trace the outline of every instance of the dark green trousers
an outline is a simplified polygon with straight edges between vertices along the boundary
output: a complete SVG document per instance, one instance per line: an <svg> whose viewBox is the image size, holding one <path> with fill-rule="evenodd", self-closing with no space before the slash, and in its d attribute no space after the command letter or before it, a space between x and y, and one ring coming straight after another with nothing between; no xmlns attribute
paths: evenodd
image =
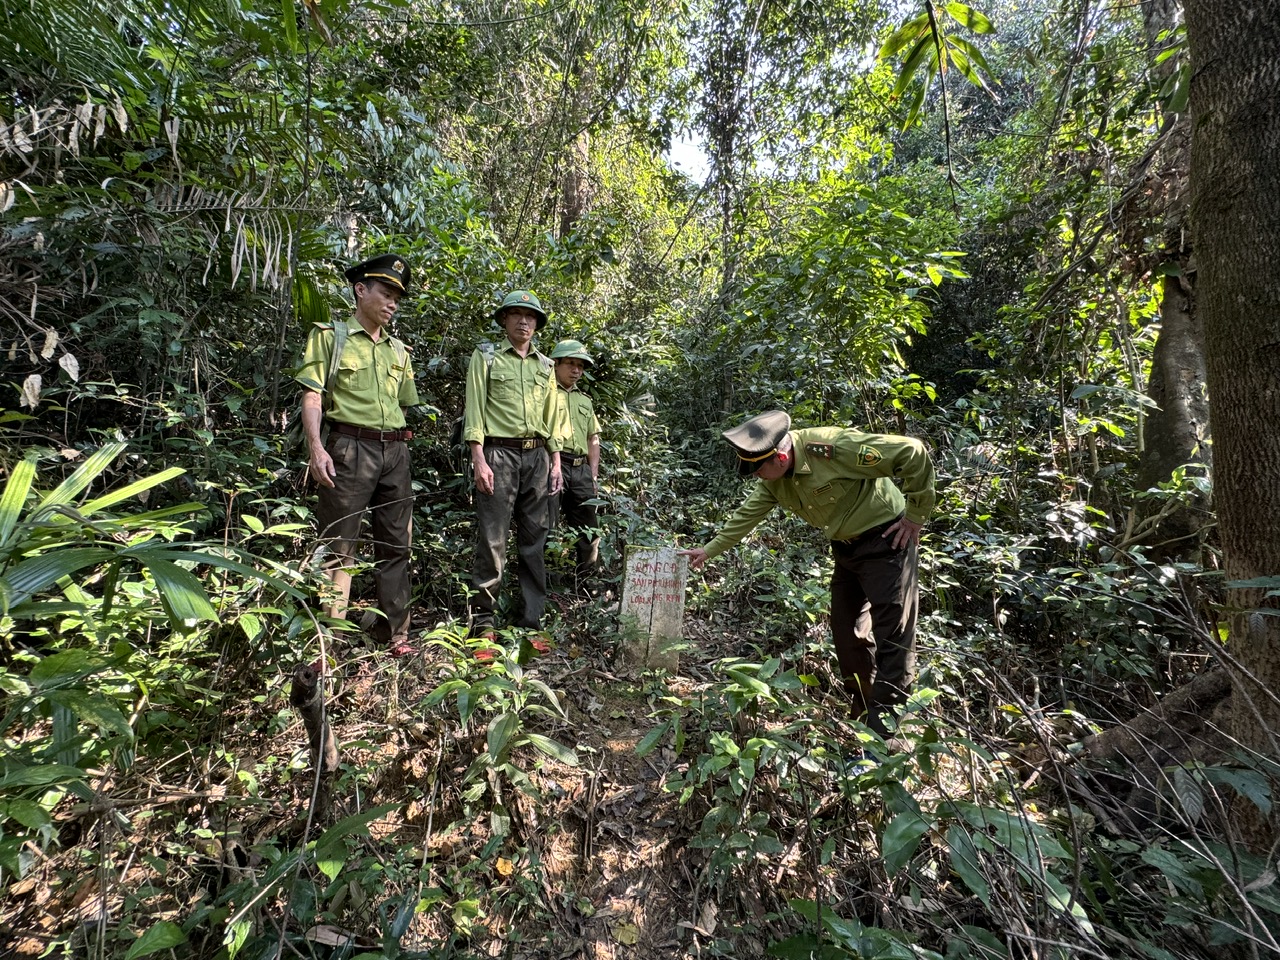
<svg viewBox="0 0 1280 960"><path fill-rule="evenodd" d="M831 583L831 628L841 674L854 703L853 714L884 736L883 714L906 700L914 678L914 644L918 611L917 545L912 544L902 550L894 549L880 527L849 544L833 541L832 548L835 565Z"/></svg>
<svg viewBox="0 0 1280 960"><path fill-rule="evenodd" d="M599 554L599 537L593 532L598 525L598 508L589 502L596 498L596 486L592 477L589 463L584 460L579 466L565 466L568 455L562 454L562 472L564 480L564 489L558 497L556 524L581 531L575 543L576 566L575 574L579 584L594 573Z"/></svg>
<svg viewBox="0 0 1280 960"><path fill-rule="evenodd" d="M405 441L386 442L364 440L334 432L329 436L326 448L334 462L336 476L334 488L319 487L317 518L320 538L327 543L331 554L324 565L342 600L330 613L344 617L350 586L350 569L357 564L356 545L360 539L362 519L368 512L375 565L374 572L380 609L386 617L375 627L375 637L385 642L407 638L409 629L411 589L410 566L413 504L408 445Z"/></svg>
<svg viewBox="0 0 1280 960"><path fill-rule="evenodd" d="M549 455L544 446L523 450L486 444L485 457L494 475L494 494L475 493L477 531L472 574L473 597L471 603L473 633L492 627L505 564L507 543L513 521L516 528L518 576L523 602L523 613L516 619L515 626L537 628L541 626L546 600L545 550L549 516Z"/></svg>

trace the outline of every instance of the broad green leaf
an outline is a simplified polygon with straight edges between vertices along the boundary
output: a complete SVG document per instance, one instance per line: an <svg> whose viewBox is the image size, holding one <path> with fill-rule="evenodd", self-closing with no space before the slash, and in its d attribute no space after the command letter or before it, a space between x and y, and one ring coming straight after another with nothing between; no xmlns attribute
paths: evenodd
<svg viewBox="0 0 1280 960"><path fill-rule="evenodd" d="M955 48L961 50L978 69L988 76L995 76L983 53L977 46L965 38L952 36L948 38L948 43ZM981 79L975 84L985 89L989 89L985 79Z"/></svg>
<svg viewBox="0 0 1280 960"><path fill-rule="evenodd" d="M14 466L3 491L0 495L0 548L6 543L15 526L20 515L36 473L36 458L34 454L30 454Z"/></svg>
<svg viewBox="0 0 1280 960"><path fill-rule="evenodd" d="M233 960L245 943L251 930L251 921L243 918L228 926L223 943L227 950L229 959Z"/></svg>
<svg viewBox="0 0 1280 960"><path fill-rule="evenodd" d="M10 673L0 667L0 692L13 696L25 697L31 693L31 686L23 679Z"/></svg>
<svg viewBox="0 0 1280 960"><path fill-rule="evenodd" d="M881 47L878 55L880 59L889 59L918 40L922 34L927 35L931 30L927 13L922 13L907 21L894 31Z"/></svg>
<svg viewBox="0 0 1280 960"><path fill-rule="evenodd" d="M1269 815L1272 808L1270 785L1266 777L1256 770L1221 767L1206 767L1203 773L1209 782L1232 787L1237 793L1253 802L1263 816Z"/></svg>
<svg viewBox="0 0 1280 960"><path fill-rule="evenodd" d="M949 56L950 60L965 78L973 85L982 89L986 89L986 83L980 73L976 70L966 52L961 49L957 38L948 38L946 42L949 49ZM931 271L935 269L931 267Z"/></svg>
<svg viewBox="0 0 1280 960"><path fill-rule="evenodd" d="M990 34L995 32L994 24L982 13L965 4L954 0L945 4L944 9L951 18L975 33L982 34Z"/></svg>
<svg viewBox="0 0 1280 960"><path fill-rule="evenodd" d="M19 797L13 797L6 801L3 806L4 815L31 830L49 829L52 825L52 821L48 812L39 804L31 800Z"/></svg>
<svg viewBox="0 0 1280 960"><path fill-rule="evenodd" d="M882 855L886 871L891 877L895 875L908 863L918 847L921 839L931 828L931 822L917 813L909 812L896 816L886 828L882 842Z"/></svg>
<svg viewBox="0 0 1280 960"><path fill-rule="evenodd" d="M255 567L203 549L184 550L168 545L156 545L149 544L122 551L122 556L130 556L144 563L150 558L154 558L212 566L238 573L248 579L261 581L296 599L303 599L307 596L305 592L283 580ZM254 558L266 562L264 558Z"/></svg>
<svg viewBox="0 0 1280 960"><path fill-rule="evenodd" d="M935 53L933 38L931 33L926 33L921 36L904 61L893 91L893 96L899 96L914 82L916 72L928 57ZM929 76L921 81L927 85Z"/></svg>
<svg viewBox="0 0 1280 960"><path fill-rule="evenodd" d="M357 834L367 834L368 825L401 805L397 803L386 803L370 809L361 813L348 816L326 830L316 842L317 858L321 857L321 852L330 849L348 835Z"/></svg>
<svg viewBox="0 0 1280 960"><path fill-rule="evenodd" d="M186 942L187 938L180 927L169 921L161 921L148 929L134 944L125 955L125 960L131 960L174 948Z"/></svg>
<svg viewBox="0 0 1280 960"><path fill-rule="evenodd" d="M115 551L101 547L74 547L57 550L24 560L6 572L0 580L8 586L8 605L15 607L54 584L60 579L74 574L88 567L104 563L116 556Z"/></svg>
<svg viewBox="0 0 1280 960"><path fill-rule="evenodd" d="M82 647L53 653L43 658L33 666L28 676L29 680L39 688L54 687L68 684L106 667L109 661L101 655Z"/></svg>
<svg viewBox="0 0 1280 960"><path fill-rule="evenodd" d="M665 721L652 730L637 744L636 751L638 756L643 757L652 751L670 728L670 721Z"/></svg>
<svg viewBox="0 0 1280 960"><path fill-rule="evenodd" d="M575 751L549 738L539 734L530 733L525 735L529 743L540 751L558 761L567 765L578 766L578 758Z"/></svg>
<svg viewBox="0 0 1280 960"><path fill-rule="evenodd" d="M972 893L976 895L989 910L990 908L990 888L982 872L976 849L968 832L963 826L957 824L950 827L947 833L947 842L950 849L950 859L952 868Z"/></svg>
<svg viewBox="0 0 1280 960"><path fill-rule="evenodd" d="M103 446L88 457L72 475L68 477L53 491L44 498L32 513L39 515L56 506L69 504L109 467L126 448L126 444L122 442L114 442Z"/></svg>
<svg viewBox="0 0 1280 960"><path fill-rule="evenodd" d="M322 856L318 854L316 860L316 867L331 881L336 879L346 861L347 852L345 846L337 845L328 849L326 853Z"/></svg>
<svg viewBox="0 0 1280 960"><path fill-rule="evenodd" d="M294 0L281 0L281 18L284 31L284 40L288 50L292 51L297 48L297 33L296 12Z"/></svg>
<svg viewBox="0 0 1280 960"><path fill-rule="evenodd" d="M928 84L920 83L913 88L912 98L909 104L909 109L906 117L903 123L904 130L912 126L916 120L922 108Z"/></svg>
<svg viewBox="0 0 1280 960"><path fill-rule="evenodd" d="M59 704L70 710L81 720L93 724L101 730L117 733L128 738L132 738L133 732L126 718L116 706L104 696L77 689L47 691L46 697L52 702Z"/></svg>
<svg viewBox="0 0 1280 960"><path fill-rule="evenodd" d="M81 780L85 777L84 771L76 767L62 764L44 764L36 766L26 766L11 770L0 777L0 789L21 786L44 786Z"/></svg>
<svg viewBox="0 0 1280 960"><path fill-rule="evenodd" d="M495 763L500 763L505 756L510 744L511 738L518 728L520 719L513 713L507 712L494 717L489 723L487 735L487 752Z"/></svg>
<svg viewBox="0 0 1280 960"><path fill-rule="evenodd" d="M104 508L134 497L143 492L176 477L186 473L185 468L171 467L156 474L139 480L87 502L81 506L81 512L88 516Z"/></svg>
<svg viewBox="0 0 1280 960"><path fill-rule="evenodd" d="M167 560L144 554L136 554L137 559L143 562L152 575L165 606L176 628L188 622L205 620L217 622L218 616L198 579L188 571Z"/></svg>
<svg viewBox="0 0 1280 960"><path fill-rule="evenodd" d="M258 517L248 514L241 516L241 521L255 533L260 534L265 530L265 525Z"/></svg>

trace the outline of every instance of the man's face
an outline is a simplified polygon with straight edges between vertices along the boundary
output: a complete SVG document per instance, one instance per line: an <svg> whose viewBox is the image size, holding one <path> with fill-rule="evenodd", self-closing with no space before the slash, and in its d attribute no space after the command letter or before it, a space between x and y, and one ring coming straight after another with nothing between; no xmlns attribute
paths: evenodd
<svg viewBox="0 0 1280 960"><path fill-rule="evenodd" d="M762 462L753 475L758 479L770 481L782 478L786 473L789 467L789 462L781 460L776 454L768 459Z"/></svg>
<svg viewBox="0 0 1280 960"><path fill-rule="evenodd" d="M585 369L585 362L577 358L565 358L556 360L555 372L559 385L567 390L573 388L581 377Z"/></svg>
<svg viewBox="0 0 1280 960"><path fill-rule="evenodd" d="M501 324L511 342L517 345L528 343L536 332L538 317L534 312L520 307L512 307L503 312L501 319Z"/></svg>
<svg viewBox="0 0 1280 960"><path fill-rule="evenodd" d="M403 294L401 290L379 280L365 280L355 284L354 289L357 302L357 313L364 318L381 326L385 326L393 318Z"/></svg>

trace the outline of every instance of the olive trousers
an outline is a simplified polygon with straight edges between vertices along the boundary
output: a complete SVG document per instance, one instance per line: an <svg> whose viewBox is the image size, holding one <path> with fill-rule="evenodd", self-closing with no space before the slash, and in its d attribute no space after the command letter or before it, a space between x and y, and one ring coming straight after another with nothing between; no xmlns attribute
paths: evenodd
<svg viewBox="0 0 1280 960"><path fill-rule="evenodd" d="M917 544L896 550L882 535L884 524L851 542L832 541L832 551L835 564L831 582L831 628L841 674L852 700L855 719L861 719L879 735L886 736L885 718L907 698L914 678L914 644L919 601L918 590Z"/></svg>
<svg viewBox="0 0 1280 960"><path fill-rule="evenodd" d="M351 570L358 562L356 551L364 515L368 512L375 564L374 572L380 609L385 617L374 629L374 636L382 642L400 642L408 637L410 622L411 577L410 570L413 501L408 445L405 441L382 442L331 432L325 447L333 460L336 474L334 488L319 487L317 517L320 539L328 544L329 554L324 566L340 597L328 613L344 619L350 592Z"/></svg>
<svg viewBox="0 0 1280 960"><path fill-rule="evenodd" d="M472 575L473 596L471 601L472 633L478 633L493 626L505 563L507 543L514 518L516 529L519 580L524 610L514 625L536 629L541 626L546 600L545 548L548 530L550 457L544 446L523 450L486 443L484 455L494 475L494 494L488 495L475 491L476 539Z"/></svg>

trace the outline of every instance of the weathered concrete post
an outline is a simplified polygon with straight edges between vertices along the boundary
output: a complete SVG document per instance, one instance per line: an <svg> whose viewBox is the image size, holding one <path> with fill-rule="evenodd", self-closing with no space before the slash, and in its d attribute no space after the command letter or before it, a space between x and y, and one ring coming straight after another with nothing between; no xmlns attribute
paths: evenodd
<svg viewBox="0 0 1280 960"><path fill-rule="evenodd" d="M649 547L627 546L625 556L625 574L620 616L625 624L632 617L638 627L638 635L629 639L622 649L627 660L652 668L662 668L674 674L678 667L678 652L676 648L683 639L683 621L688 564L687 557L678 555L675 547Z"/></svg>

